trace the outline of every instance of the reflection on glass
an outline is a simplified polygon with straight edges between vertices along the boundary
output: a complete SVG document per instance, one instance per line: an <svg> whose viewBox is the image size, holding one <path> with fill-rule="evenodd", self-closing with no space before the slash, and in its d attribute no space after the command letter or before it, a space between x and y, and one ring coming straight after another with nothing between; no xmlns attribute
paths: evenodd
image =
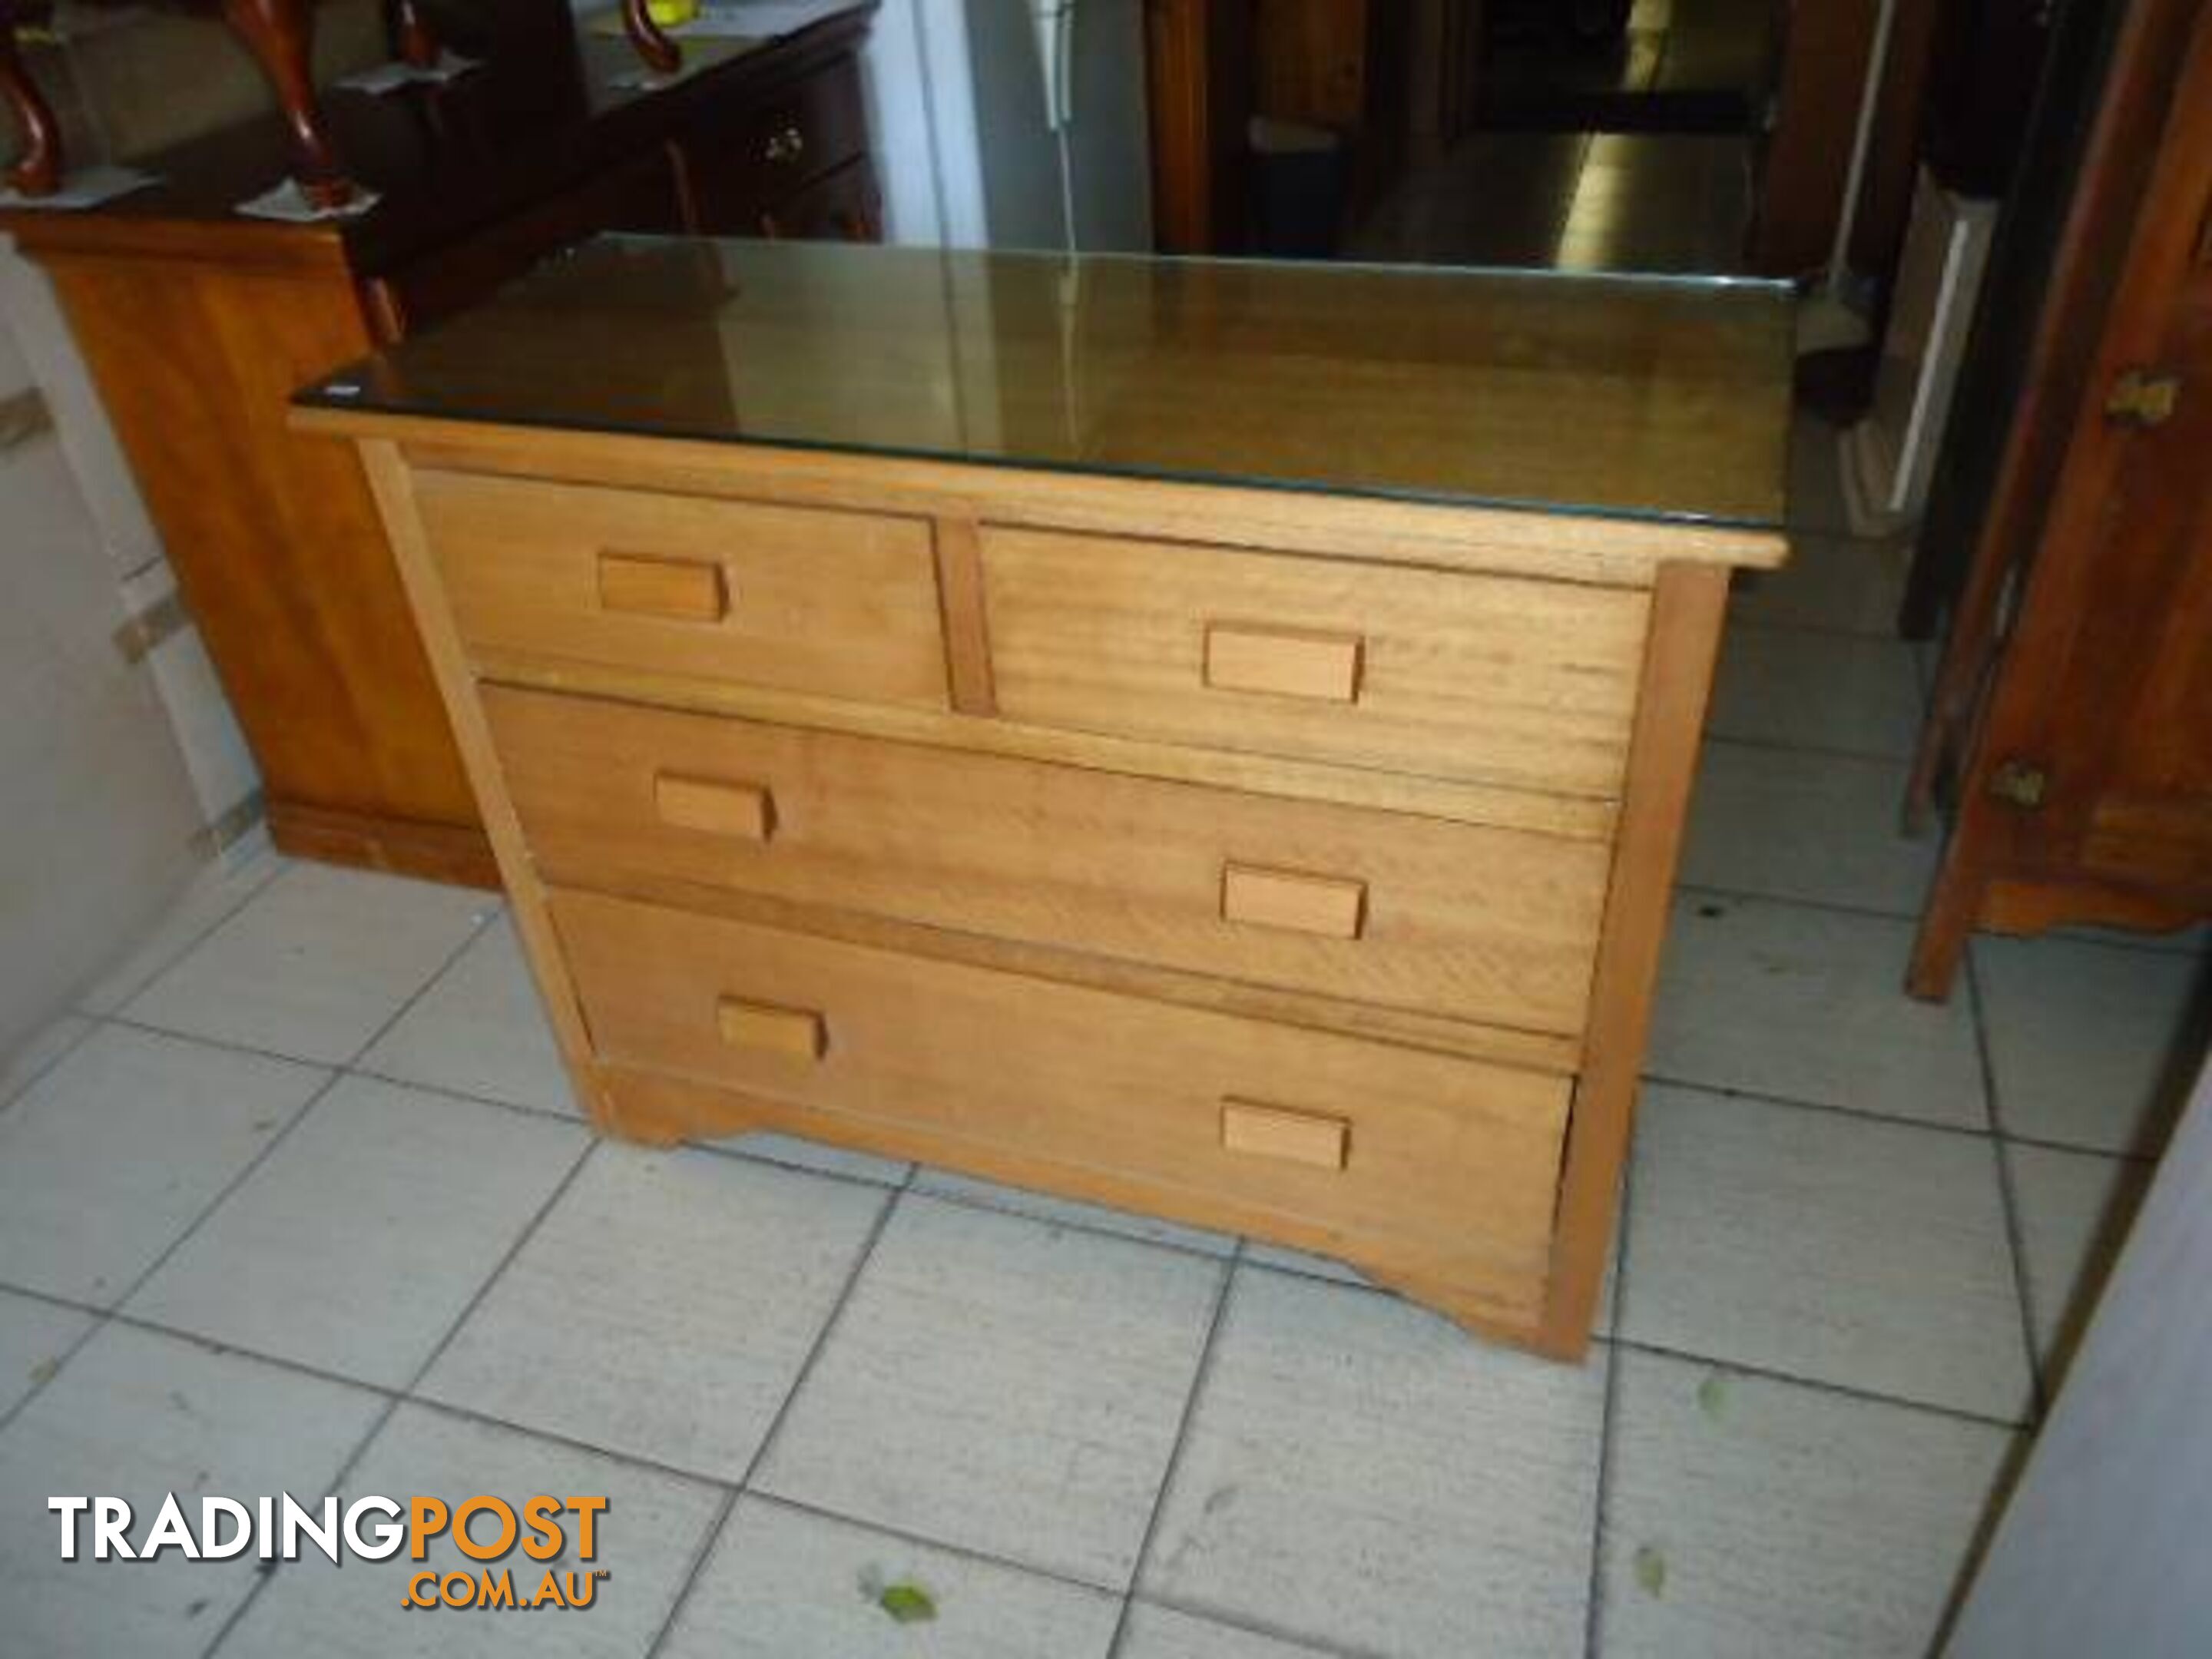
<svg viewBox="0 0 2212 1659"><path fill-rule="evenodd" d="M477 311L337 378L352 391L310 392L307 400L407 413L1205 481L1763 524L1778 520L1790 353L1789 296L1779 285L1420 269L610 238L529 277Z"/></svg>

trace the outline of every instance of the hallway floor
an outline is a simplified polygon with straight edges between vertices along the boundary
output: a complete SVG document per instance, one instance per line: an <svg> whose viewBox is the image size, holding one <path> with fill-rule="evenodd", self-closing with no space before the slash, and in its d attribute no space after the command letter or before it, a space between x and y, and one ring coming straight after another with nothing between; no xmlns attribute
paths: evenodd
<svg viewBox="0 0 2212 1659"><path fill-rule="evenodd" d="M1800 454L1798 561L1735 600L1631 1174L1616 1287L1589 1363L1570 1369L1486 1346L1320 1260L781 1139L655 1153L595 1139L574 1115L500 905L487 896L262 857L205 885L0 1083L0 1601L11 1654L264 1656L498 1653L623 1656L1296 1659L1300 1656L1916 1656L1925 1650L1990 1502L2063 1365L2077 1296L2144 1183L2198 1029L2203 938L1980 940L1948 1006L1911 1003L1898 988L1933 849L1893 831L1922 690L1916 652L1886 636L1903 556L1846 537L1824 448L1809 431ZM118 1493L147 1516L178 1493L605 1493L596 1606L581 1613L403 1610L408 1562L64 1564L39 1493ZM934 1620L895 1623L873 1593L907 1583L927 1591Z"/></svg>

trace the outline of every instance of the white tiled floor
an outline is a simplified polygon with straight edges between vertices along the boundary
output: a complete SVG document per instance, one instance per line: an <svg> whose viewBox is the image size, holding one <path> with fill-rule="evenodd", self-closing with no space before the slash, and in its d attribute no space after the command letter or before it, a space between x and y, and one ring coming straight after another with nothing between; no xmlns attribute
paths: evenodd
<svg viewBox="0 0 2212 1659"><path fill-rule="evenodd" d="M1898 989L1931 852L1893 831L1917 687L1910 655L1881 635L1898 576L1894 551L1832 537L1808 542L1808 566L1741 596L1667 965L1613 1301L1589 1364L1565 1369L1483 1345L1322 1261L767 1135L673 1153L595 1142L574 1114L505 921L483 896L268 860L211 883L0 1079L0 1485L9 1492L608 1492L599 1605L584 1617L403 1612L404 1563L63 1570L47 1516L0 1520L0 1650L94 1655L507 1652L793 1659L1371 1659L1473 1655L1913 1656L1923 1653L2162 1136L2203 1010L2204 937L1980 941L1948 1006L1911 1004ZM902 1582L927 1590L935 1621L895 1625L863 1588Z"/></svg>

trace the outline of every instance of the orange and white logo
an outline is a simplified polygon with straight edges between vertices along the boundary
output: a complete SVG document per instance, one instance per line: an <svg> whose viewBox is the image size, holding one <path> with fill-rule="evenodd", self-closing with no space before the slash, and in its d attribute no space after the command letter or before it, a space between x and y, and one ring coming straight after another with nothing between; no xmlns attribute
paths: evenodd
<svg viewBox="0 0 2212 1659"><path fill-rule="evenodd" d="M574 1541L574 1559L591 1564L598 1556L599 1522L609 1505L606 1496L534 1494L515 1504L494 1494L477 1494L453 1504L436 1496L324 1498L312 1509L285 1492L248 1501L215 1494L199 1498L196 1513L170 1492L143 1536L132 1540L136 1517L130 1502L112 1496L50 1496L47 1509L59 1517L62 1559L148 1560L173 1550L190 1560L222 1560L251 1554L261 1560L294 1561L318 1553L336 1565L347 1559L382 1561L404 1552L412 1562L426 1562L433 1541L444 1536L477 1568L442 1571L427 1569L410 1575L402 1605L412 1608L584 1608L591 1606L607 1569L544 1566L532 1583L533 1569L499 1565L518 1547L532 1564L553 1564Z"/></svg>

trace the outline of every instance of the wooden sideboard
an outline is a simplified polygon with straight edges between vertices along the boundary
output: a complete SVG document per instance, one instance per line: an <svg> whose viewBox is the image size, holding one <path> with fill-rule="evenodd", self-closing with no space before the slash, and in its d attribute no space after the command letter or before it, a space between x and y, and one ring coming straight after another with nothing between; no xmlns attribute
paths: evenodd
<svg viewBox="0 0 2212 1659"><path fill-rule="evenodd" d="M443 330L325 382L296 420L358 441L578 1093L602 1126L653 1140L767 1125L1338 1255L1475 1328L1569 1358L1583 1352L1600 1285L1684 814L1731 567L1778 563L1792 322L1786 292L1771 287L769 245L598 245ZM617 367L610 318L633 319Z"/></svg>
<svg viewBox="0 0 2212 1659"><path fill-rule="evenodd" d="M607 228L872 240L878 218L858 64L872 6L824 5L813 25L774 42L692 41L684 76L654 91L627 87L640 65L627 40L580 30L558 3L490 6L457 45L483 61L458 81L382 95L327 92L321 119L349 178L381 198L360 216L301 225L241 217L236 204L285 177L295 136L275 113L138 161L161 181L94 210L0 211L0 224L51 276L161 535L176 577L261 769L271 834L286 852L490 885L498 873L359 465L350 446L287 429L286 399L303 380L440 321L545 258Z"/></svg>

